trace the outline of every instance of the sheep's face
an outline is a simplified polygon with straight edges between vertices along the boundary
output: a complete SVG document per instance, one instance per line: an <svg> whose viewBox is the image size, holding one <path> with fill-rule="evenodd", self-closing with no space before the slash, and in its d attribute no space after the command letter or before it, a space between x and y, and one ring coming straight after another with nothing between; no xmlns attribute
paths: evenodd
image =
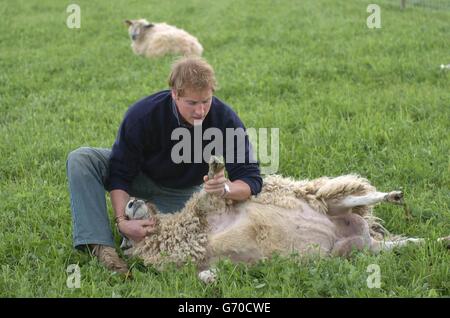
<svg viewBox="0 0 450 318"><path fill-rule="evenodd" d="M146 219L150 216L148 207L147 206L143 200L133 199L128 202L125 210L125 214L127 215L129 219Z"/></svg>
<svg viewBox="0 0 450 318"><path fill-rule="evenodd" d="M137 20L127 20L124 22L128 25L129 29L128 30L130 38L134 41L135 41L139 40L148 29L154 26L154 25L150 23L146 20L144 19L141 19Z"/></svg>

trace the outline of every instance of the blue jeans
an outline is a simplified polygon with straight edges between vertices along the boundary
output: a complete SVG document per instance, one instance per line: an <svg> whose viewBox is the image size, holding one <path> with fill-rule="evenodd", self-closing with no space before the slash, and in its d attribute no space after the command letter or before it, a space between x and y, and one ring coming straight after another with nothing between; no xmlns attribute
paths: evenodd
<svg viewBox="0 0 450 318"><path fill-rule="evenodd" d="M83 247L87 244L100 244L114 247L114 240L108 215L105 195L107 186L107 180L109 168L109 160L111 149L83 147L69 153L66 166L71 202L71 208L73 219L73 241L74 247L79 248ZM200 190L201 186L195 186L183 189L175 189L162 186L157 184L141 172L133 181L128 195L152 201L162 213L175 212L183 208L187 200L191 197L193 193Z"/></svg>

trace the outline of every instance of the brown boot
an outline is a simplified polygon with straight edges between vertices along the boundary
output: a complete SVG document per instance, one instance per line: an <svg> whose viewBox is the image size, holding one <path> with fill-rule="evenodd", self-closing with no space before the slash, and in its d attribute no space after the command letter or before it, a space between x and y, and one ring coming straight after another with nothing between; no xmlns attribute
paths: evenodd
<svg viewBox="0 0 450 318"><path fill-rule="evenodd" d="M92 254L96 256L101 264L103 264L107 268L112 271L122 274L127 274L129 271L128 266L126 262L120 258L115 249L115 248L109 246L103 245L99 245L91 245L90 247Z"/></svg>

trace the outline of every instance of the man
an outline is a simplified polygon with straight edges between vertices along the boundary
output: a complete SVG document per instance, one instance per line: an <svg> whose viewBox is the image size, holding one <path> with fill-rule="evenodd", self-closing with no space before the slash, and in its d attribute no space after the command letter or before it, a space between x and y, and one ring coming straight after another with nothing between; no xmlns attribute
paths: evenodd
<svg viewBox="0 0 450 318"><path fill-rule="evenodd" d="M170 89L156 93L141 100L130 107L125 115L112 150L86 147L75 150L69 154L67 162L67 171L71 200L74 246L78 248L88 247L108 269L125 274L128 270L127 264L117 255L108 217L105 196L105 190L109 191L118 229L126 237L136 242L140 241L152 232L154 224L152 220L128 220L125 215L125 207L131 196L138 197L149 200L163 213L175 212L181 209L194 192L199 191L202 184L205 191L212 194L236 201L245 200L261 191L262 181L258 164L252 160L251 147L247 136L235 143L235 136L226 133L228 128L244 131L245 127L232 109L213 95L216 87L216 82L213 69L203 58L181 58L173 65L169 80ZM223 170L210 180L207 176L208 168L207 159L204 155L209 148L211 155L224 155L229 179L225 178ZM209 129L217 129L223 137L221 147L214 148L208 147L209 140L198 139L198 132L202 135ZM186 133L188 137L180 141L176 132Z"/></svg>

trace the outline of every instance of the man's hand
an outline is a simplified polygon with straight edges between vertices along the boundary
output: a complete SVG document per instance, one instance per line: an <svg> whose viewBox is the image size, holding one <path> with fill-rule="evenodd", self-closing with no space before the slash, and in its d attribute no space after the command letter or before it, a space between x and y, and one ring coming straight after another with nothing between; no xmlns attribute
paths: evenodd
<svg viewBox="0 0 450 318"><path fill-rule="evenodd" d="M206 174L203 178L204 182L204 187L203 187L206 192L214 195L221 196L223 195L225 190L224 191L225 184L227 181L224 174L224 169L221 170L221 171L216 174L215 174L213 179L209 179L207 175Z"/></svg>
<svg viewBox="0 0 450 318"><path fill-rule="evenodd" d="M132 241L138 242L142 240L147 236L151 234L155 231L155 221L152 219L147 219L145 220L129 220L121 221L118 226L121 233L129 239L134 240Z"/></svg>

